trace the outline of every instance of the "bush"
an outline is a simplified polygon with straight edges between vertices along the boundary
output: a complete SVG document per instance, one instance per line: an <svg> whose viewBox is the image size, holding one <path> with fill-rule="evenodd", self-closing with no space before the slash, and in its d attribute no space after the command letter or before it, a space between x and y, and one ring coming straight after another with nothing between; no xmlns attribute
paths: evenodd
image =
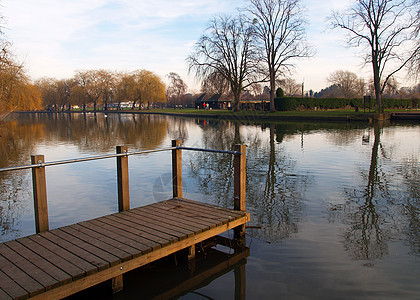
<svg viewBox="0 0 420 300"><path fill-rule="evenodd" d="M275 106L275 109L278 111L287 111L296 110L297 106L298 106L297 101L297 99L289 98L285 97L287 98L275 98L274 102Z"/></svg>
<svg viewBox="0 0 420 300"><path fill-rule="evenodd" d="M276 110L281 111L286 111L295 110L299 107L303 107L306 109L311 110L316 107L319 109L342 109L346 107L356 107L363 108L363 98L316 98L282 97L280 98L275 98L275 106ZM410 108L413 102L412 99L382 99L382 103L385 109L400 108ZM370 107L373 109L375 105L375 99L372 97ZM369 107L369 104L366 104L366 107Z"/></svg>

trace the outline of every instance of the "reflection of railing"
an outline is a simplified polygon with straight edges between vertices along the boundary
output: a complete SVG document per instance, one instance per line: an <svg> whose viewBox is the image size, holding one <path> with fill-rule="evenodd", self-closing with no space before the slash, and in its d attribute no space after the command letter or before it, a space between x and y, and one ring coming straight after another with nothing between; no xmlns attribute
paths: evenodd
<svg viewBox="0 0 420 300"><path fill-rule="evenodd" d="M173 196L183 198L182 173L182 150L203 151L208 152L229 154L234 155L234 209L237 210L245 211L246 151L246 145L235 145L235 151L229 151L183 147L181 140L172 140L172 147L167 148L132 152L128 152L127 146L116 146L116 154L111 154L49 162L45 162L44 155L31 155L31 165L18 166L14 167L0 168L0 172L13 171L27 169L32 169L33 195L34 201L36 233L49 230L47 200L47 194L45 168L51 166L112 158L117 158L118 207L120 212L130 209L129 190L128 159L129 156L146 154L172 150ZM241 225L235 232L235 236L244 234L245 225Z"/></svg>

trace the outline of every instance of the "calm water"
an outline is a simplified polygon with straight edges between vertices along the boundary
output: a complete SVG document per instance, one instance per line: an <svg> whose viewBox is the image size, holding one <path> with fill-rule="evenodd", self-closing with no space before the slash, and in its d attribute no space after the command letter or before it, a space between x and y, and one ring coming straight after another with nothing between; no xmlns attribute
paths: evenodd
<svg viewBox="0 0 420 300"><path fill-rule="evenodd" d="M31 114L15 116L12 121L0 124L0 167L29 164L31 154L44 154L47 161L89 156L115 152L115 145L127 145L131 151L168 147L172 139L183 139L186 146L231 150L238 143L247 144L247 210L251 212L251 228L247 228L247 244L251 251L244 268L246 274L246 295L248 299L313 298L420 299L420 236L419 227L420 191L420 125L405 124L376 127L363 124L256 123L186 119L151 115L55 115ZM114 159L47 167L47 181L50 228L71 224L117 211L116 163ZM232 207L233 183L232 157L225 155L183 151L184 193L185 197L228 207ZM1 242L35 233L30 171L0 173L0 220ZM129 158L131 206L135 207L170 198L172 190L170 179L171 165L170 151ZM183 299L233 299L235 292L235 271L229 270L225 274L194 291L182 296ZM131 285L118 297L135 298L138 294L139 283ZM138 275L134 274L131 280L135 282Z"/></svg>

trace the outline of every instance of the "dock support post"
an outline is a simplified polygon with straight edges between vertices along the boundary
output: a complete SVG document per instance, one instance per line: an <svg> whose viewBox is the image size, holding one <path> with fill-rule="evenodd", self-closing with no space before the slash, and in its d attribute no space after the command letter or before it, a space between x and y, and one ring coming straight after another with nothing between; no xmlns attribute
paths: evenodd
<svg viewBox="0 0 420 300"><path fill-rule="evenodd" d="M45 167L43 166L32 168L33 193L34 201L35 221L36 233L38 233L49 230L47 199ZM41 164L45 162L44 155L31 155L31 164Z"/></svg>
<svg viewBox="0 0 420 300"><path fill-rule="evenodd" d="M235 151L242 154L235 154L234 159L234 210L245 211L246 201L245 202L246 196L246 145L235 145ZM239 239L240 241L245 234L245 225L241 225L234 229L234 235L235 239Z"/></svg>
<svg viewBox="0 0 420 300"><path fill-rule="evenodd" d="M130 209L129 188L129 183L128 160L128 156L118 156L117 159L117 171L118 193L118 207L120 212ZM116 154L128 153L128 149L127 146L116 146Z"/></svg>
<svg viewBox="0 0 420 300"><path fill-rule="evenodd" d="M130 209L129 188L129 179L128 160L128 156L127 155L123 156L117 156L117 173L118 195L118 206L119 212L125 211ZM113 294L123 290L123 276L122 274L112 278L112 288ZM119 154L128 153L128 146L116 146L116 153Z"/></svg>
<svg viewBox="0 0 420 300"><path fill-rule="evenodd" d="M117 276L113 278L112 279L112 289L113 293L115 293L119 292L123 290L123 276L122 274Z"/></svg>
<svg viewBox="0 0 420 300"><path fill-rule="evenodd" d="M235 300L242 300L246 299L246 276L245 263L244 263L240 265L236 267L235 267L234 271L235 281Z"/></svg>
<svg viewBox="0 0 420 300"><path fill-rule="evenodd" d="M177 197L182 198L183 196L182 175L182 150L180 149L175 149L173 150L172 151L172 168L173 190L173 197ZM180 140L172 140L172 147L177 147L182 145L182 141Z"/></svg>

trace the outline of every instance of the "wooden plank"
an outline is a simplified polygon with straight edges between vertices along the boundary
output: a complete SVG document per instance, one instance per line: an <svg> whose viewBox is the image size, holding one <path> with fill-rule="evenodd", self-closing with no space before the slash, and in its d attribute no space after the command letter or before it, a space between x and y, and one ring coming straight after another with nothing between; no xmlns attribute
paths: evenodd
<svg viewBox="0 0 420 300"><path fill-rule="evenodd" d="M201 217L188 211L189 212L183 211L175 211L169 209L173 208L169 205L160 205L159 207L155 206L150 206L144 211L149 211L153 213L157 213L160 215L164 215L168 218L172 219L176 219L181 223L195 226L199 226L203 228L209 229L216 226L215 222Z"/></svg>
<svg viewBox="0 0 420 300"><path fill-rule="evenodd" d="M29 298L29 293L25 290L13 280L0 270L0 279L1 289L10 297L14 299L25 299Z"/></svg>
<svg viewBox="0 0 420 300"><path fill-rule="evenodd" d="M34 298L34 300L39 299L45 300L46 299L52 299L63 298L67 296L90 287L99 283L113 278L139 267L183 249L205 240L209 238L234 228L249 221L249 215L247 212L243 217L218 227L198 234L167 246L148 253L131 260L121 263L120 265L111 267L105 270L87 277L82 278L77 281L64 286L59 287Z"/></svg>
<svg viewBox="0 0 420 300"><path fill-rule="evenodd" d="M204 210L199 207L191 206L176 205L172 203L168 202L164 204L159 204L160 209L164 211L168 214L173 214L177 216L183 217L190 220L192 219L196 222L204 225L204 224L212 228L221 224L226 223L229 219L228 217L219 215L217 217L208 213Z"/></svg>
<svg viewBox="0 0 420 300"><path fill-rule="evenodd" d="M12 299L12 297L10 296L4 291L0 288L0 299L4 299L4 300L8 299Z"/></svg>
<svg viewBox="0 0 420 300"><path fill-rule="evenodd" d="M49 232L43 233L41 234L46 238L69 251L78 256L87 262L97 267L99 271L108 268L110 264L115 265L121 261L118 258L102 250L80 240L58 229L56 229Z"/></svg>
<svg viewBox="0 0 420 300"><path fill-rule="evenodd" d="M186 226L182 226L178 221L174 221L154 214L150 214L146 212L144 212L140 210L136 210L132 212L135 213L143 217L148 219L148 222L154 222L165 228L169 229L175 232L179 232L180 236L184 235L188 236L193 235L196 231L198 229L190 228L186 228Z"/></svg>
<svg viewBox="0 0 420 300"><path fill-rule="evenodd" d="M59 286L59 282L41 269L36 266L22 256L11 249L4 244L0 244L0 254L11 263L16 266L43 286L44 288L49 289Z"/></svg>
<svg viewBox="0 0 420 300"><path fill-rule="evenodd" d="M177 207L176 211L180 210L181 211L186 211L192 213L197 214L204 218L210 219L214 222L225 222L239 218L243 214L239 212L226 210L226 211L220 209L216 210L210 207L205 206L200 203L196 203L187 201L183 201L183 199L176 202ZM168 202L167 205L174 205L175 201L173 202Z"/></svg>
<svg viewBox="0 0 420 300"><path fill-rule="evenodd" d="M45 291L45 288L38 282L31 277L2 256L0 256L0 270L6 274L11 279L20 285L23 289L27 291L30 296L34 296Z"/></svg>
<svg viewBox="0 0 420 300"><path fill-rule="evenodd" d="M186 230L177 229L173 229L170 225L165 224L147 217L147 221L144 224L148 227L161 232L174 236L179 239L183 239L190 236L194 234L194 232ZM131 214L133 217L142 218L144 219L144 215L137 213L135 209L129 211L127 211L127 214Z"/></svg>
<svg viewBox="0 0 420 300"><path fill-rule="evenodd" d="M197 211L201 211L206 213L207 214L212 216L219 217L228 218L229 220L234 219L235 219L242 216L243 212L228 209L213 207L211 205L197 202L187 199L181 198L183 199L179 199L175 200L178 201L182 206L186 206Z"/></svg>
<svg viewBox="0 0 420 300"><path fill-rule="evenodd" d="M132 255L116 247L110 245L98 239L88 235L83 232L79 230L77 230L77 227L71 226L65 226L67 227L60 228L60 230L80 239L89 244L90 244L95 247L99 248L107 253L111 254L113 257L118 258L118 260L124 261L132 258ZM83 248L87 251L89 249ZM96 252L95 255L97 255Z"/></svg>
<svg viewBox="0 0 420 300"><path fill-rule="evenodd" d="M73 255L67 251L62 250L58 247L54 247L52 251L46 247L39 244L27 237L16 240L20 243L43 258L59 268L68 274L74 279L78 279L85 276L85 271L64 258L70 259L74 259L74 255Z"/></svg>
<svg viewBox="0 0 420 300"><path fill-rule="evenodd" d="M77 254L71 251L78 247L71 246L71 244L65 241L62 241L61 245L54 242L46 238L45 235L46 235L53 240L58 241L61 239L51 235L52 234L48 232L44 232L42 236L38 234L38 235L29 236L28 238L51 251L51 252L55 253L62 258L73 264L83 271L84 275L90 275L98 271L98 267L95 265L83 259L79 255L86 254L80 249L76 249Z"/></svg>
<svg viewBox="0 0 420 300"><path fill-rule="evenodd" d="M7 246L24 257L33 264L39 268L46 271L49 275L56 279L60 284L64 284L69 282L72 280L71 276L36 253L27 248L23 245L16 241L10 241L5 243L6 247Z"/></svg>
<svg viewBox="0 0 420 300"><path fill-rule="evenodd" d="M72 225L73 228L91 237L99 240L125 252L129 254L130 254L131 259L134 255L139 255L139 250L129 245L115 239L107 236L102 233L98 232L82 226L80 224L79 224ZM125 258L121 260L125 261Z"/></svg>
<svg viewBox="0 0 420 300"><path fill-rule="evenodd" d="M127 213L121 213L117 217L122 224L125 224L125 222L129 222L128 226L133 226L139 231L139 235L148 239L159 243L163 246L169 243L174 242L178 240L176 236L164 233L152 227L152 228L148 226L147 222L137 216L138 215ZM110 218L115 217L111 215Z"/></svg>
<svg viewBox="0 0 420 300"><path fill-rule="evenodd" d="M114 229L112 230L106 226L105 226L100 222L96 222L90 221L88 222L83 222L78 224L82 226L105 236L112 239L118 240L119 243L122 243L136 249L136 252L133 252L133 256L141 255L143 251L146 251L150 248L142 243L131 238L127 238L126 235L122 234Z"/></svg>
<svg viewBox="0 0 420 300"><path fill-rule="evenodd" d="M155 249L153 248L159 247L170 242L166 239L163 239L154 235L149 234L149 233L144 231L144 228L139 228L139 225L131 221L129 217L125 214L124 216L119 215L117 216L108 216L100 220L102 220L108 224L112 224L118 232L123 231L132 234L129 237L134 240L139 242L145 246L145 247Z"/></svg>
<svg viewBox="0 0 420 300"><path fill-rule="evenodd" d="M153 225L158 228L158 230L166 233L174 235L178 237L178 239L183 239L194 235L194 231L185 229L178 227L174 224L167 224L169 223L159 221L157 217L141 213L140 211L134 210L130 210L128 213L144 218L147 218L147 224L149 224L149 226Z"/></svg>
<svg viewBox="0 0 420 300"><path fill-rule="evenodd" d="M123 237L127 240L132 240L134 243L137 239L139 242L136 247L138 246L140 250L144 253L152 250L161 247L161 245L157 243L153 243L152 241L148 241L142 240L140 242L140 237L134 234L127 230L128 228L112 220L101 218L99 222L99 220L93 220L93 224L102 227L107 230L121 236L121 238ZM141 247L140 249L140 245L141 243ZM149 244L144 244L147 243Z"/></svg>

